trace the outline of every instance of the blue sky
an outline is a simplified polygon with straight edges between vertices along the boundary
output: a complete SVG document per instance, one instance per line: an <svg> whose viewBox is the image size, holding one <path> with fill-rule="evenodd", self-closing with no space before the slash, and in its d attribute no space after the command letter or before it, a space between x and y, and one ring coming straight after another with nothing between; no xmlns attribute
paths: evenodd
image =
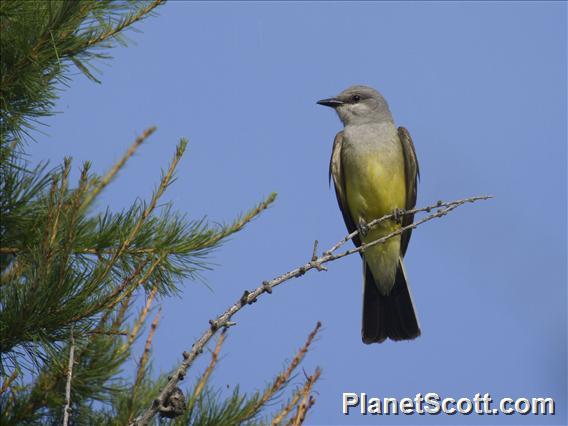
<svg viewBox="0 0 568 426"><path fill-rule="evenodd" d="M239 384L248 392L262 387L289 360L318 320L323 322L323 332L303 365L308 372L318 365L324 369L308 424L565 424L567 420L566 279L566 4L562 2L282 3L194 3L173 1L160 8L159 16L140 24L141 33L131 33L132 46L113 50L114 59L103 65L100 86L77 74L56 107L62 113L48 120L47 134L29 147L32 161L48 158L54 164L71 154L76 164L89 159L100 174L109 168L143 129L157 124L158 130L105 193L98 205L121 209L139 197L148 198L180 137L189 137L190 146L166 199L195 219L206 215L212 221L229 221L273 191L279 192L276 204L213 255L217 268L204 274L210 288L198 282L186 282L182 298L163 301L163 318L155 338L154 367L163 372L179 362L181 353L207 327L207 323L247 290L308 260L314 238L326 249L346 233L333 191L328 187L327 170L333 137L341 125L331 110L315 105L316 100L333 95L353 83L369 84L384 93L397 123L411 130L421 167L418 205L481 194L495 195L494 200L464 207L415 231L405 260L423 333L416 341L365 346L360 339L361 267L358 255L330 264L328 272L314 272L278 288L274 293L239 313L223 350L224 356L211 382L218 386ZM372 396L412 397L419 392L458 398L488 392L494 397L555 397L558 414L552 417L514 416L382 416L341 415L341 392L365 392ZM203 357L191 372L199 374L208 357Z"/></svg>

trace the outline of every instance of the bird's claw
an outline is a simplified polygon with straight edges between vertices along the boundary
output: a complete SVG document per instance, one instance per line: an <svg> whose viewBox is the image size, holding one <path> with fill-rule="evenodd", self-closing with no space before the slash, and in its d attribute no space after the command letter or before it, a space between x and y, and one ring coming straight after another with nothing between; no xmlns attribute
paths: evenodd
<svg viewBox="0 0 568 426"><path fill-rule="evenodd" d="M402 220L406 212L405 209L400 208L396 208L395 210L394 208L393 217L394 221L398 223L402 223Z"/></svg>
<svg viewBox="0 0 568 426"><path fill-rule="evenodd" d="M358 225L358 229L359 233L362 237L364 237L368 234L369 230L369 228L367 224L363 219L359 219Z"/></svg>

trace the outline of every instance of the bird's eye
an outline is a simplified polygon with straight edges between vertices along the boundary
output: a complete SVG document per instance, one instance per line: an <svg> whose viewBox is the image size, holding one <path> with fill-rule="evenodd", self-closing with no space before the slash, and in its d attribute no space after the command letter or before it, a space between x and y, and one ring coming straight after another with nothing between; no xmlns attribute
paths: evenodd
<svg viewBox="0 0 568 426"><path fill-rule="evenodd" d="M353 95L351 98L351 100L355 103L360 101L361 99L362 98L358 95Z"/></svg>

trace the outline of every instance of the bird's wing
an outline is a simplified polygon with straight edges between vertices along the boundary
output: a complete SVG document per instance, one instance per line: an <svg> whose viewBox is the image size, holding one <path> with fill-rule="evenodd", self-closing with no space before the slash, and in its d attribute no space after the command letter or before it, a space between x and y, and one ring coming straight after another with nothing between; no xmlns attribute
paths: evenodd
<svg viewBox="0 0 568 426"><path fill-rule="evenodd" d="M406 194L407 192L405 209L409 210L415 208L417 197L417 184L419 177L419 166L413 142L410 134L407 129L403 127L398 127L398 134L403 150L405 166L406 188ZM404 255L408 246L411 235L411 229L402 233L401 244L401 254ZM413 223L414 215L405 215L401 225L407 226Z"/></svg>
<svg viewBox="0 0 568 426"><path fill-rule="evenodd" d="M333 179L338 204L341 211L347 228L350 233L357 229L355 223L352 218L347 205L347 199L345 191L345 183L341 161L341 154L343 139L343 131L340 131L336 136L334 141L332 153L330 161L329 172L329 180ZM356 247L360 246L361 242L359 236L356 236L352 239Z"/></svg>

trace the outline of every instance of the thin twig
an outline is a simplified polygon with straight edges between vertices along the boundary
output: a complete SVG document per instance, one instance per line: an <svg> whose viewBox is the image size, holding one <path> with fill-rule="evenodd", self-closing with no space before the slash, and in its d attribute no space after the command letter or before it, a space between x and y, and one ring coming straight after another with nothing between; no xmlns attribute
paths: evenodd
<svg viewBox="0 0 568 426"><path fill-rule="evenodd" d="M294 393L288 404L286 404L278 414L272 419L271 424L272 426L276 426L282 423L289 414L298 403L302 395L302 390L304 389L300 389Z"/></svg>
<svg viewBox="0 0 568 426"><path fill-rule="evenodd" d="M271 422L271 426L276 426L282 423L293 409L295 406L299 410L301 405L304 401L305 398L310 396L311 389L320 376L321 371L318 367L313 375L307 377L303 387L297 390L293 395L288 404L283 407L281 411L274 416ZM307 401L306 407L304 411L304 418L307 411L313 404L316 401L310 397ZM299 406L300 399L302 399L302 402ZM291 418L289 424L294 420Z"/></svg>
<svg viewBox="0 0 568 426"><path fill-rule="evenodd" d="M134 392L140 383L144 375L144 370L149 358L149 353L151 349L152 343L153 338L159 322L161 311L161 307L160 307L151 325L149 333L145 344L144 351L140 359L136 380L134 386Z"/></svg>
<svg viewBox="0 0 568 426"><path fill-rule="evenodd" d="M359 233L353 232L345 237L314 260L312 259L307 263L269 281L265 281L258 287L252 291L245 291L241 298L215 319L210 321L210 326L193 345L190 351L183 353L183 360L180 365L149 408L133 422L138 426L148 425L150 421L164 403L167 397L177 385L180 377L184 377L188 369L217 331L230 321L233 316L245 306L255 302L259 296L265 293L271 294L273 288L293 278L300 277L312 269L321 270L322 265L362 251L374 245L383 243L387 240L401 234L435 218L440 218L463 204L493 198L490 196L478 196L445 203L440 201L433 205L422 208L409 210L398 214L398 217L421 212L437 211L414 223L403 227L379 239L352 249L347 250L339 254L334 254L336 250ZM396 215L394 213L369 222L368 227L372 227L379 223L388 219L394 219Z"/></svg>
<svg viewBox="0 0 568 426"><path fill-rule="evenodd" d="M61 183L59 191L55 215L52 226L50 236L49 246L50 250L47 256L48 260L57 235L57 230L65 198L67 191L68 185L69 175L71 168L71 159L67 157L64 160L64 164L62 174Z"/></svg>
<svg viewBox="0 0 568 426"><path fill-rule="evenodd" d="M312 388L314 384L319 378L321 374L321 370L317 367L313 375L309 376L306 380L305 384L301 392L302 399L301 403L297 405L296 415L288 424L292 426L299 426L303 424L306 415L308 411L313 405L315 403L315 399L310 395Z"/></svg>
<svg viewBox="0 0 568 426"><path fill-rule="evenodd" d="M117 314L110 325L110 329L114 329L120 327L122 324L130 305L133 297L130 296L122 300L120 308L117 313ZM114 311L113 309L107 309L100 318L97 325L94 329L94 331L99 332L103 332L109 318Z"/></svg>
<svg viewBox="0 0 568 426"><path fill-rule="evenodd" d="M288 368L278 375L273 382L267 389L256 404L248 411L250 415L254 414L261 407L272 398L272 397L290 378L295 369L296 369L303 359L308 351L311 344L321 328L321 322L318 321L315 327L308 337L306 341L294 357Z"/></svg>
<svg viewBox="0 0 568 426"><path fill-rule="evenodd" d="M54 209L56 206L56 196L57 188L59 181L59 175L54 173L51 177L51 184L48 201L47 208L47 223L53 223L53 219ZM44 254L49 252L49 243L51 239L50 232L52 228L46 226L44 230L43 247Z"/></svg>
<svg viewBox="0 0 568 426"><path fill-rule="evenodd" d="M133 414L132 408L136 399L139 387L144 377L145 373L145 369L148 362L152 345L153 338L159 322L161 311L161 307L160 307L151 325L145 345L143 354L141 355L137 371L135 382L133 386L130 401L129 408L130 406L130 412L128 421L130 422Z"/></svg>
<svg viewBox="0 0 568 426"><path fill-rule="evenodd" d="M129 286L133 280L137 278L149 262L150 258L140 262L135 269L128 277L124 278L123 282L113 290L111 294L102 298L103 299L86 311L72 318L72 322L76 322L92 315L104 307L104 305L108 303L107 309L105 315L106 319L108 319L108 315L110 315L111 309L125 297L122 293Z"/></svg>
<svg viewBox="0 0 568 426"><path fill-rule="evenodd" d="M100 330L102 331L96 330L91 331L87 334L95 335L118 336L127 336L130 334L126 331L114 330Z"/></svg>
<svg viewBox="0 0 568 426"><path fill-rule="evenodd" d="M11 374L2 384L2 386L0 390L0 395L4 394L4 392L8 389L18 376L19 374L19 370L16 366L16 368Z"/></svg>
<svg viewBox="0 0 568 426"><path fill-rule="evenodd" d="M68 426L70 416L71 412L71 389L73 369L74 362L75 342L73 334L73 329L71 329L70 340L69 360L68 364L67 375L66 389L65 398L65 403L63 417L63 426Z"/></svg>
<svg viewBox="0 0 568 426"><path fill-rule="evenodd" d="M143 277L140 278L136 284L123 293L122 293L126 286L118 291L119 296L115 299L110 301L109 306L108 304L108 309L112 309L112 308L126 297L130 297L134 290L138 288L144 284L151 276L155 269L159 266L163 259L164 259L165 255L162 255L155 260L150 266L146 272Z"/></svg>
<svg viewBox="0 0 568 426"><path fill-rule="evenodd" d="M126 297L120 302L120 306L117 311L116 315L111 324L111 329L115 329L123 325L124 320L133 300L132 293ZM114 311L111 307L108 311Z"/></svg>
<svg viewBox="0 0 568 426"><path fill-rule="evenodd" d="M309 395L309 398L305 397L308 400L303 400L301 405L297 408L301 409L301 413L299 413L300 417L299 418L299 425L303 424L303 423L308 412L312 407L315 403L316 399L313 395Z"/></svg>
<svg viewBox="0 0 568 426"><path fill-rule="evenodd" d="M211 360L207 368L204 372L195 388L188 406L191 408L195 403L199 397L205 386L218 360L218 359L222 344L223 344L226 338L226 332L227 328L226 327L220 335L215 348L211 355Z"/></svg>
<svg viewBox="0 0 568 426"><path fill-rule="evenodd" d="M51 228L49 226L45 226L43 232L42 250L45 261L39 263L37 276L39 277L32 281L31 285L30 294L34 294L38 285L48 274L52 262L49 261L51 256L51 248L49 244L51 238L50 233ZM47 206L47 224L53 223L53 211L56 205L56 195L59 178L59 174L51 174L51 184Z"/></svg>
<svg viewBox="0 0 568 426"><path fill-rule="evenodd" d="M128 347L131 346L135 339L142 325L145 321L147 315L153 302L155 296L157 292L157 286L154 286L151 291L147 298L145 305L138 318L134 324L132 329L129 335L127 343L124 345Z"/></svg>
<svg viewBox="0 0 568 426"><path fill-rule="evenodd" d="M156 127L150 127L144 131L141 135L137 137L132 145L128 149L121 159L109 170L101 180L96 187L93 188L82 203L82 209L86 208L99 193L106 187L128 160L136 151L143 142L147 139L156 131Z"/></svg>

